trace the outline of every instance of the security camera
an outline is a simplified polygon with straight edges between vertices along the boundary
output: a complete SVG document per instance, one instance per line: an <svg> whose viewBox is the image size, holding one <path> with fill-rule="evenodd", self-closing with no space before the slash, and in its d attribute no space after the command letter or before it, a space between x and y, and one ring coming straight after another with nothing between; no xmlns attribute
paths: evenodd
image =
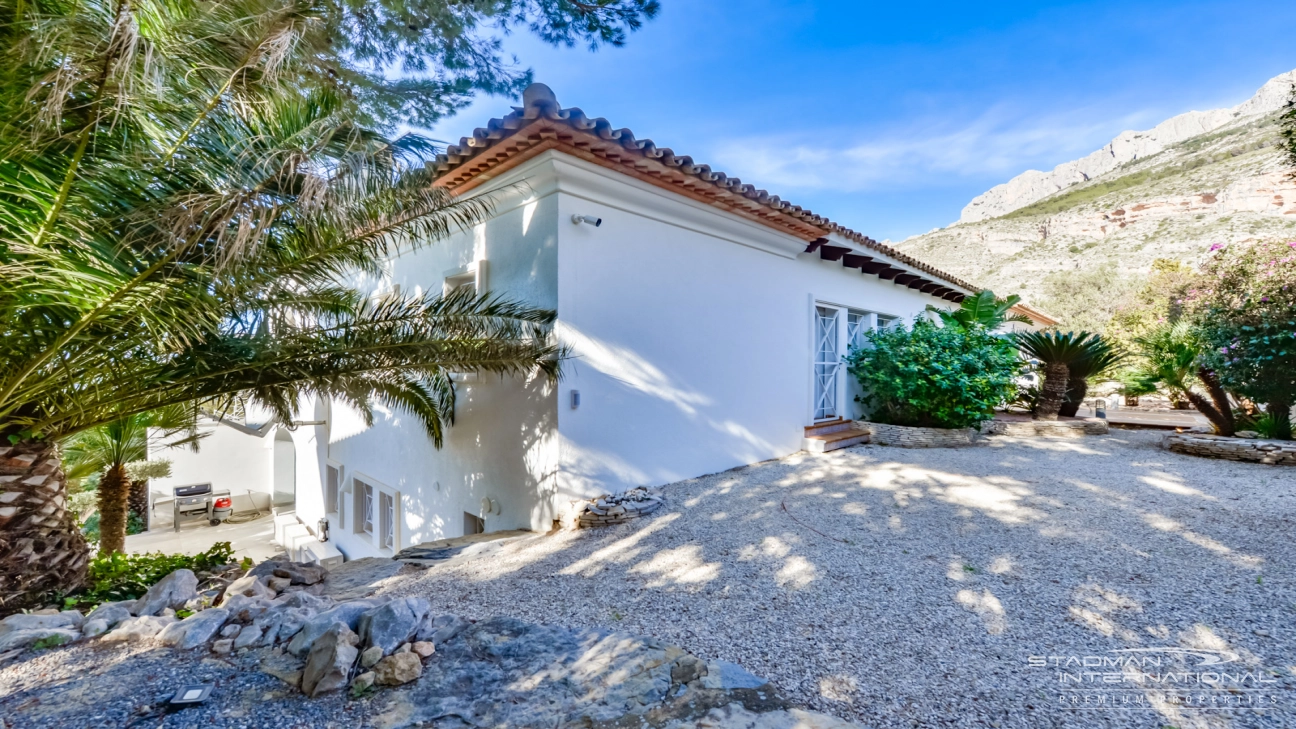
<svg viewBox="0 0 1296 729"><path fill-rule="evenodd" d="M578 225L582 223L590 224L597 228L597 227L601 226L602 219L597 217L585 215L578 215L574 214L572 217L572 223Z"/></svg>

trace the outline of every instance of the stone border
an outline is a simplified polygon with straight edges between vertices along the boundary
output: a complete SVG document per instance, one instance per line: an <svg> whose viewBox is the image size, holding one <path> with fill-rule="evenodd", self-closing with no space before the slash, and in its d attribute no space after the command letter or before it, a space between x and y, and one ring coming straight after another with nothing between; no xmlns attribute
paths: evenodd
<svg viewBox="0 0 1296 729"><path fill-rule="evenodd" d="M644 501L624 502L613 505L600 505L601 497L586 505L577 518L577 528L586 528L606 526L623 523L648 515L656 511L662 504L661 498L649 495Z"/></svg>
<svg viewBox="0 0 1296 729"><path fill-rule="evenodd" d="M1285 441L1230 437L1207 434L1183 432L1167 434L1161 441L1161 447L1174 452L1203 457L1277 465L1296 466L1296 441Z"/></svg>
<svg viewBox="0 0 1296 729"><path fill-rule="evenodd" d="M1109 435L1109 422L1104 418L1084 418L1080 419L1051 421L1031 420L993 420L983 423L980 430L983 434L1022 437L1051 437L1074 438L1096 435Z"/></svg>
<svg viewBox="0 0 1296 729"><path fill-rule="evenodd" d="M911 448L934 448L965 447L977 445L977 431L973 429L949 429L902 426L861 421L855 427L869 434L871 443L888 446Z"/></svg>

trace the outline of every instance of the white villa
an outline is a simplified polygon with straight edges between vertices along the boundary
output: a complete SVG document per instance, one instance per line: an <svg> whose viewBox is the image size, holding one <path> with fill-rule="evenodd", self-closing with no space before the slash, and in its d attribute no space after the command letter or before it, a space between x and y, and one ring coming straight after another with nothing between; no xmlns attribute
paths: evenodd
<svg viewBox="0 0 1296 729"><path fill-rule="evenodd" d="M349 558L388 555L420 542L502 529L549 530L572 515L575 505L595 495L679 481L802 450L807 426L859 415L841 358L860 333L892 320L913 318L931 304L953 307L975 287L891 248L574 108L561 108L550 88L537 83L526 90L523 107L481 128L432 163L440 184L461 195L489 193L495 201L493 218L472 230L388 262L384 278L361 282L375 292L446 290L466 285L558 311L557 334L573 354L559 383L458 375L456 418L440 451L403 412L380 413L371 428L344 407L321 401L305 407L298 421L232 434L195 454L172 451L176 476L155 480L155 490L203 479L241 495L253 483L283 510L295 498L295 517L314 533L326 518L332 543ZM1027 307L1018 308L1042 325L1053 321Z"/></svg>

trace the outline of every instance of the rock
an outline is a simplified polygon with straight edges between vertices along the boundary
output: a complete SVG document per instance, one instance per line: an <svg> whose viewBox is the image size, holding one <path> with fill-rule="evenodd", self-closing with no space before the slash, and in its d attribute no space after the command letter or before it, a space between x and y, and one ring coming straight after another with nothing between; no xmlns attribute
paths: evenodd
<svg viewBox="0 0 1296 729"><path fill-rule="evenodd" d="M374 603L366 601L358 601L340 604L329 610L308 618L300 629L294 636L288 646L288 651L297 656L303 656L307 654L315 640L321 636L335 623L340 622L352 630L356 629L361 616L373 608Z"/></svg>
<svg viewBox="0 0 1296 729"><path fill-rule="evenodd" d="M435 653L435 647L433 643L429 641L418 641L413 643L411 647L413 652L423 658L429 657Z"/></svg>
<svg viewBox="0 0 1296 729"><path fill-rule="evenodd" d="M313 585L324 581L328 574L328 570L320 565L308 563L290 563L282 564L272 571L275 577L290 579L288 584L299 585Z"/></svg>
<svg viewBox="0 0 1296 729"><path fill-rule="evenodd" d="M338 601L358 599L369 597L390 580L402 572L410 570L405 563L385 558L369 557L347 561L330 571L324 584L326 594Z"/></svg>
<svg viewBox="0 0 1296 729"><path fill-rule="evenodd" d="M429 608L428 601L422 598L406 597L374 608L361 616L358 623L358 631L364 646L380 646L385 654L391 653L415 636Z"/></svg>
<svg viewBox="0 0 1296 729"><path fill-rule="evenodd" d="M233 642L233 649L242 649L255 647L259 647L262 643L265 633L264 627L255 624L242 628Z"/></svg>
<svg viewBox="0 0 1296 729"><path fill-rule="evenodd" d="M116 628L103 636L102 640L109 641L137 641L155 638L162 630L178 621L173 617L151 616L139 616L121 621Z"/></svg>
<svg viewBox="0 0 1296 729"><path fill-rule="evenodd" d="M412 651L412 643L405 643L398 647L394 653L407 653Z"/></svg>
<svg viewBox="0 0 1296 729"><path fill-rule="evenodd" d="M312 613L308 610L303 608L292 608L283 611L280 615L274 640L281 641L288 641L298 634L312 617Z"/></svg>
<svg viewBox="0 0 1296 729"><path fill-rule="evenodd" d="M227 638L214 641L212 645L212 652L218 654L227 654L232 653L234 641Z"/></svg>
<svg viewBox="0 0 1296 729"><path fill-rule="evenodd" d="M456 615L445 614L434 617L429 615L420 628L416 636L417 641L430 641L437 645L442 645L458 635L471 625L468 621Z"/></svg>
<svg viewBox="0 0 1296 729"><path fill-rule="evenodd" d="M376 674L372 671L368 671L358 675L351 683L351 692L352 696L357 696L369 690L375 684Z"/></svg>
<svg viewBox="0 0 1296 729"><path fill-rule="evenodd" d="M296 688L300 686L303 673L303 666L302 662L275 649L272 653L264 658L258 668L261 672L278 679Z"/></svg>
<svg viewBox="0 0 1296 729"><path fill-rule="evenodd" d="M137 600L133 612L139 616L150 616L160 614L163 610L181 608L197 595L197 578L191 570L179 568L149 588L145 595Z"/></svg>
<svg viewBox="0 0 1296 729"><path fill-rule="evenodd" d="M276 593L281 592L292 584L289 578L276 576L275 576L268 579L266 582L267 587Z"/></svg>
<svg viewBox="0 0 1296 729"><path fill-rule="evenodd" d="M662 729L699 729L703 727L710 729L861 729L859 725L824 714L796 709L780 709L758 713L745 708L741 702L736 701L723 707L713 709L703 717L678 719L660 725Z"/></svg>
<svg viewBox="0 0 1296 729"><path fill-rule="evenodd" d="M223 603L222 608L230 611L231 619L243 623L248 623L252 622L273 607L273 602L262 597L250 597L242 595L235 595Z"/></svg>
<svg viewBox="0 0 1296 729"><path fill-rule="evenodd" d="M46 648L73 642L81 638L81 633L75 629L50 627L48 628L36 628L24 630L11 630L0 637L0 652L31 647L36 641L43 641ZM44 616L30 616L34 617L46 617Z"/></svg>
<svg viewBox="0 0 1296 729"><path fill-rule="evenodd" d="M79 628L83 621L83 617L75 611L65 611L52 614L13 614L0 621L0 639L11 633L36 630L73 629Z"/></svg>
<svg viewBox="0 0 1296 729"><path fill-rule="evenodd" d="M300 590L294 591L289 590L272 601L272 606L281 607L308 608L313 614L327 610L334 606L333 599L326 597L320 597Z"/></svg>
<svg viewBox="0 0 1296 729"><path fill-rule="evenodd" d="M265 576L257 576L250 573L230 584L226 589L224 596L218 605L223 607L237 596L243 596L253 598L262 598L268 601L273 599L278 595L265 584L269 578Z"/></svg>
<svg viewBox="0 0 1296 729"><path fill-rule="evenodd" d="M87 620L83 625L81 630L83 636L87 638L96 637L107 632L109 628L108 621L101 619Z"/></svg>
<svg viewBox="0 0 1296 729"><path fill-rule="evenodd" d="M96 620L103 620L110 628L131 617L130 607L134 605L134 601L116 602L103 603L87 615L85 619L87 623Z"/></svg>
<svg viewBox="0 0 1296 729"><path fill-rule="evenodd" d="M1242 431L1236 431L1234 435L1239 438L1252 439L1258 439L1260 436L1257 431L1244 430Z"/></svg>
<svg viewBox="0 0 1296 729"><path fill-rule="evenodd" d="M701 687L708 689L728 690L743 689L754 689L766 685L768 681L752 674L736 664L724 661L712 661L707 663L706 670L701 679Z"/></svg>
<svg viewBox="0 0 1296 729"><path fill-rule="evenodd" d="M671 680L678 684L687 684L702 677L707 675L708 668L705 662L693 655L687 655L680 658L671 669Z"/></svg>
<svg viewBox="0 0 1296 729"><path fill-rule="evenodd" d="M238 624L230 624L223 627L220 632L221 637L232 639L238 636L241 632L242 626Z"/></svg>
<svg viewBox="0 0 1296 729"><path fill-rule="evenodd" d="M422 664L419 656L411 652L393 654L382 659L373 667L376 677L375 682L382 686L392 686L403 685L419 678L422 674Z"/></svg>
<svg viewBox="0 0 1296 729"><path fill-rule="evenodd" d="M359 636L343 623L334 623L312 643L302 674L301 688L304 693L313 698L327 692L339 689L347 685L352 668L355 664L359 651Z"/></svg>
<svg viewBox="0 0 1296 729"><path fill-rule="evenodd" d="M383 658L383 649L379 646L371 646L362 652L360 658L361 665L365 668L372 668L377 662Z"/></svg>
<svg viewBox="0 0 1296 729"><path fill-rule="evenodd" d="M201 592L194 598L185 603L184 609L194 612L199 612L214 606L217 600L219 600L224 591L223 588L209 589Z"/></svg>
<svg viewBox="0 0 1296 729"><path fill-rule="evenodd" d="M214 637L225 623L229 616L228 611L221 608L213 608L169 625L158 634L157 639L165 645L170 645L182 650L189 650L204 645Z"/></svg>

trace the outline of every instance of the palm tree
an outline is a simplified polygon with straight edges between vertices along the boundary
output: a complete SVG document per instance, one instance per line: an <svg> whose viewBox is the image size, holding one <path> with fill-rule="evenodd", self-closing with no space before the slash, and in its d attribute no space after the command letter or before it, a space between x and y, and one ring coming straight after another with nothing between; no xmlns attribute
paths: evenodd
<svg viewBox="0 0 1296 729"><path fill-rule="evenodd" d="M1133 371L1132 380L1141 391L1150 391L1159 385L1169 390L1172 395L1185 398L1210 421L1215 432L1221 435L1231 436L1235 433L1236 425L1230 400L1214 371L1202 362L1202 347L1189 322L1165 324L1134 340L1143 363ZM1206 397L1194 389L1198 383L1206 390Z"/></svg>
<svg viewBox="0 0 1296 729"><path fill-rule="evenodd" d="M1015 335L1018 348L1025 354L1038 360L1044 365L1044 379L1034 417L1040 420L1056 420L1067 393L1070 376L1070 366L1085 357L1095 336L1087 332L1069 332L1046 331L1042 332L1022 332Z"/></svg>
<svg viewBox="0 0 1296 729"><path fill-rule="evenodd" d="M1089 380L1110 372L1127 359L1127 354L1119 349L1101 335L1095 335L1089 339L1085 346L1085 352L1068 365L1068 374L1067 391L1062 405L1059 411L1060 416L1075 417L1087 393Z"/></svg>
<svg viewBox="0 0 1296 729"><path fill-rule="evenodd" d="M964 298L959 308L951 311L928 304L927 310L936 314L946 326L959 326L965 328L980 326L992 331L1009 322L1032 323L1028 316L1020 314L1009 314L1010 310L1022 300L1019 295L1011 295L1003 299L998 299L991 290L983 290L977 294Z"/></svg>
<svg viewBox="0 0 1296 729"><path fill-rule="evenodd" d="M190 403L182 403L153 411L130 415L78 433L61 445L66 476L75 479L94 474L100 474L98 489L98 508L100 516L100 555L124 550L128 510L142 511L136 493L136 483L129 477L127 464L147 459L150 439L173 447L185 445L198 446L197 422L198 410Z"/></svg>
<svg viewBox="0 0 1296 729"><path fill-rule="evenodd" d="M557 377L561 352L550 338L554 313L483 294L369 296L349 283L356 274L380 275L383 261L483 221L492 207L489 199L457 199L436 184L423 164L431 146L415 136L390 141L355 124L353 100L313 70L314 49L327 41L314 6L282 0L240 0L228 3L138 2L4 3L0 35L0 117L0 358L0 484L0 609L16 609L48 591L73 589L83 581L88 549L65 505L66 485L57 445L76 435L144 413L192 402L224 411L245 400L262 404L287 423L304 396L341 400L368 415L374 402L412 413L438 447L455 406L451 371Z"/></svg>

